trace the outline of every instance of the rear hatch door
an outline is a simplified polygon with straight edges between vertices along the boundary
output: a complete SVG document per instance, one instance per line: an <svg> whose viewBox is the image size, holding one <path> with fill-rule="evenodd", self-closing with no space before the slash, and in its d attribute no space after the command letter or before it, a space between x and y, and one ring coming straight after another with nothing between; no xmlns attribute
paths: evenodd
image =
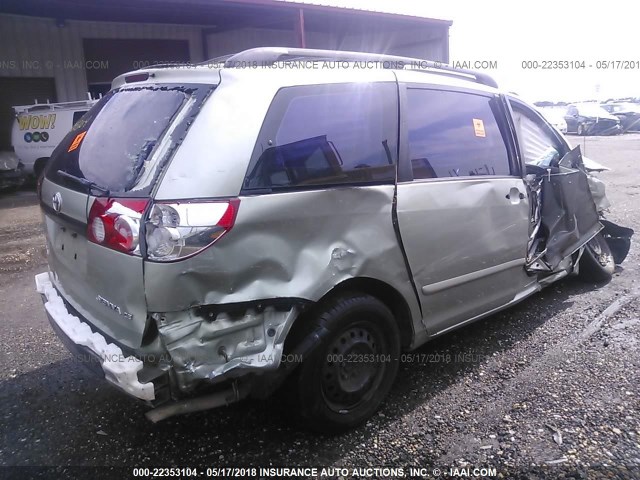
<svg viewBox="0 0 640 480"><path fill-rule="evenodd" d="M146 312L142 252L143 247L136 237L128 249L116 248L107 240L99 243L102 233L92 234L96 208L101 204L110 205L114 211L131 212L130 219L138 223L151 196L153 188L176 147L186 134L191 119L210 90L209 86L139 85L117 89L109 93L78 122L53 153L40 188L40 199L44 220L50 270L53 282L69 305L104 334L131 348L140 347L146 324ZM108 238L109 226L105 220Z"/></svg>

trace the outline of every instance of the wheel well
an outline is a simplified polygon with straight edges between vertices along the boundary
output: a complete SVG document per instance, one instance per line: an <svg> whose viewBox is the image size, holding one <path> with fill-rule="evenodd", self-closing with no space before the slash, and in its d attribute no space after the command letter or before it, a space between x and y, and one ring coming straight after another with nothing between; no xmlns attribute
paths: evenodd
<svg viewBox="0 0 640 480"><path fill-rule="evenodd" d="M324 295L316 304L324 303L346 292L355 292L355 291L373 296L382 302L390 309L397 321L400 333L401 345L404 348L409 346L412 342L414 333L411 312L408 305L401 294L395 289L389 285L381 281L370 278L353 278L344 281L336 286ZM293 344L301 341L308 332L305 327L309 322L304 320L314 313L315 308L312 307L302 313L292 326L292 330L288 336L291 338ZM287 346L285 341L285 351ZM289 347L294 346L289 343Z"/></svg>

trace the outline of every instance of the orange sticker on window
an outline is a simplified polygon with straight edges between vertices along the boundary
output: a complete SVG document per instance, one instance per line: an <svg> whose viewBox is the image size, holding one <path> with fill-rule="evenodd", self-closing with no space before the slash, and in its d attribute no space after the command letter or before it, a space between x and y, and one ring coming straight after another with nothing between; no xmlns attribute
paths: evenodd
<svg viewBox="0 0 640 480"><path fill-rule="evenodd" d="M476 137L486 137L484 125L483 120L474 118L473 121L474 132Z"/></svg>
<svg viewBox="0 0 640 480"><path fill-rule="evenodd" d="M77 149L85 136L87 132L85 131L79 134L75 137L68 150L68 152L71 152Z"/></svg>

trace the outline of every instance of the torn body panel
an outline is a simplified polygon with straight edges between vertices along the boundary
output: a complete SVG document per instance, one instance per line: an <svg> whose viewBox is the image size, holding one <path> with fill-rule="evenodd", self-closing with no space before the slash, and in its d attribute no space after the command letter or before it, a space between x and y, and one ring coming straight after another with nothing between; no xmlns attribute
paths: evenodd
<svg viewBox="0 0 640 480"><path fill-rule="evenodd" d="M249 309L243 313L231 315L224 312L201 316L202 311L194 309L184 312L173 312L155 316L158 324L158 329L171 356L179 389L186 393L203 380L215 383L228 378L227 374L233 370L241 370L240 374L273 370L279 368L283 355L284 341L298 313L298 308L293 306L286 310L278 310L272 305L260 311Z"/></svg>
<svg viewBox="0 0 640 480"><path fill-rule="evenodd" d="M347 187L241 197L235 227L212 246L192 258L172 263L145 262L145 288L149 311L165 317L165 324L159 324L160 335L174 358L181 365L183 388L195 377L212 379L235 368L248 366L235 358L259 353L268 356L267 350L277 348L265 334L268 321L288 330L298 310L259 314L247 311L241 319L233 321L222 316L211 324L189 312L195 307L214 306L224 312L224 305L271 299L293 298L315 302L346 280L357 278L372 278L387 284L408 300L415 331L423 330L420 311L392 221L392 212L395 186L391 185L359 187ZM251 335L265 344L255 351L243 344ZM269 368L277 366L277 360L263 362L253 359L251 365ZM230 360L225 362L216 349L224 345ZM229 335L224 343L220 337Z"/></svg>
<svg viewBox="0 0 640 480"><path fill-rule="evenodd" d="M580 149L578 147L565 155L558 165L545 168L535 165L527 165L527 181L532 201L532 226L528 245L527 270L534 272L556 272L563 269L562 262L577 251L596 235L602 228L592 194L588 177L581 160ZM602 199L606 199L603 194Z"/></svg>

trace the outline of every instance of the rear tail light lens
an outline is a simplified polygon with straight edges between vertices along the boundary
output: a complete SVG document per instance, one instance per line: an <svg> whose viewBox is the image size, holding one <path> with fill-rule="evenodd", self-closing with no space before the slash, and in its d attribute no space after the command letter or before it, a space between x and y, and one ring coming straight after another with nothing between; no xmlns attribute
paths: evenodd
<svg viewBox="0 0 640 480"><path fill-rule="evenodd" d="M95 198L90 211L88 225L88 239L93 242L115 250L134 255L140 255L139 239L140 221L148 203L148 199L121 199Z"/></svg>
<svg viewBox="0 0 640 480"><path fill-rule="evenodd" d="M155 203L151 208L146 226L146 239L147 253L149 260L161 262L178 260L196 254L214 243L233 227L239 206L240 199L233 199L228 201L214 202Z"/></svg>

